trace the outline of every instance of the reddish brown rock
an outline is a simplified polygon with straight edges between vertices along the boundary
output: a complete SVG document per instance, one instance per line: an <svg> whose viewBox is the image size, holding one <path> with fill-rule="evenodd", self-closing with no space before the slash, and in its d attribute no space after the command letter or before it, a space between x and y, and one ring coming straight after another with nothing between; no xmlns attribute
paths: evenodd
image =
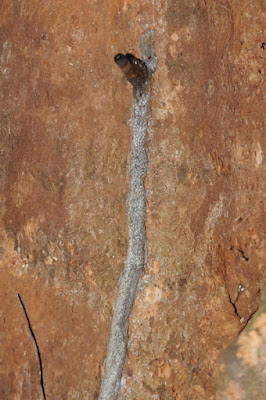
<svg viewBox="0 0 266 400"><path fill-rule="evenodd" d="M115 53L132 53L139 57L138 43L145 26L155 31L155 44L159 62L153 80L152 118L148 142L149 174L146 180L147 200L147 263L130 321L130 345L119 399L137 400L176 399L214 400L218 359L222 351L238 334L260 303L261 280L265 266L265 217L263 210L265 140L263 134L263 80L265 49L262 34L264 1L246 2L219 0L137 2L122 0L111 2L56 0L30 2L10 0L1 3L0 10L0 157L0 216L0 302L1 306L0 397L6 400L36 398L40 394L37 363L16 296L20 292L26 307L41 350L47 399L97 399L115 295L116 285L126 256L127 236L126 201L132 89L113 62Z"/></svg>
<svg viewBox="0 0 266 400"><path fill-rule="evenodd" d="M264 284L264 294L262 304L258 311L250 321L248 325L240 335L224 351L219 363L219 369L216 400L232 400L230 399L247 400L251 399L264 400L266 393L265 366L266 358L266 287Z"/></svg>

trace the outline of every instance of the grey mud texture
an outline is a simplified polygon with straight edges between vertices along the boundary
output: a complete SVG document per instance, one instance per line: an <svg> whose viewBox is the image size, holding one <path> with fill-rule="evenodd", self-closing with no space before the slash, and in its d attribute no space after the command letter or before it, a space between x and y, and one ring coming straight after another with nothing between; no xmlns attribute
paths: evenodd
<svg viewBox="0 0 266 400"><path fill-rule="evenodd" d="M104 363L104 375L102 381L98 400L115 400L119 390L127 350L128 340L128 327L130 314L137 292L137 286L145 265L145 228L146 200L144 182L147 173L148 161L145 146L146 137L148 128L148 111L150 99L150 80L152 75L156 68L157 62L153 38L153 31L145 31L141 38L140 45L141 57L148 67L149 73L149 77L145 86L141 89L133 89L134 93L132 107L131 130L131 142L129 176L129 185L127 203L128 227L128 248L127 257L123 271L118 282L117 292L107 352L107 356Z"/></svg>

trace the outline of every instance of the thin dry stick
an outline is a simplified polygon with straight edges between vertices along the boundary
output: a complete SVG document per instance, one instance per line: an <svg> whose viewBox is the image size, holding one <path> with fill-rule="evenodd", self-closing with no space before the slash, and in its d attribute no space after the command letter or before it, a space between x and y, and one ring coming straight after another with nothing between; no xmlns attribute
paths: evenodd
<svg viewBox="0 0 266 400"><path fill-rule="evenodd" d="M40 384L43 398L43 400L46 400L46 398L43 380L43 369L42 365L41 356L38 344L29 319L26 309L20 295L18 293L17 296L22 312L23 316L25 320L27 330L32 343L33 348L37 363L38 363L39 369Z"/></svg>

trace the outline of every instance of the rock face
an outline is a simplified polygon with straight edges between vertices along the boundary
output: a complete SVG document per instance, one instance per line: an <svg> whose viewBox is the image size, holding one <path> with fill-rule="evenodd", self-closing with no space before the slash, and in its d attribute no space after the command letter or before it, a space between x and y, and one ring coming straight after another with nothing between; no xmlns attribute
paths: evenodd
<svg viewBox="0 0 266 400"><path fill-rule="evenodd" d="M264 400L266 395L265 365L266 359L266 285L264 285L262 304L257 312L250 322L248 326L226 349L223 353L219 365L219 370L216 400L232 400L230 399L246 400L255 399L260 400Z"/></svg>
<svg viewBox="0 0 266 400"><path fill-rule="evenodd" d="M265 217L263 213L265 137L263 133L263 79L266 45L263 41L263 12L266 7L265 0L244 1L210 0L181 1L83 0L23 1L8 0L0 4L0 144L0 214L0 310L1 314L0 383L0 398L5 400L41 398L38 366L16 295L21 294L41 351L46 399L97 399L101 380L117 284L127 252L127 227L126 206L132 89L114 63L113 58L116 53L132 53L139 57L138 46L143 29L152 29L159 62L152 83L151 118L147 146L149 169L145 184L147 199L146 234L147 261L130 319L128 357L124 370L119 400L214 399L218 359L223 349L236 337L259 306L262 275L265 269Z"/></svg>

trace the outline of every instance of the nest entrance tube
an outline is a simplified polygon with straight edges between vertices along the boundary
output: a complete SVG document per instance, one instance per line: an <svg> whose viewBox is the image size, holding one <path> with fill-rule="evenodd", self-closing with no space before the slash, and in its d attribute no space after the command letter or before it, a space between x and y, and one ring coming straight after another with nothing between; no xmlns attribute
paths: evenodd
<svg viewBox="0 0 266 400"><path fill-rule="evenodd" d="M146 238L145 233L146 199L144 183L147 174L148 160L145 145L149 119L148 110L150 99L150 81L157 64L157 59L154 48L153 31L147 31L141 36L140 48L142 60L136 59L132 54L119 54L115 55L115 61L125 74L126 78L133 86L133 94L131 129L131 141L129 175L129 184L127 202L128 228L128 245L127 256L124 269L119 279L113 317L111 325L107 354L104 365L104 372L98 400L115 400L119 391L122 374L125 361L128 341L128 327L130 314L137 292L137 286L145 265L145 244Z"/></svg>

